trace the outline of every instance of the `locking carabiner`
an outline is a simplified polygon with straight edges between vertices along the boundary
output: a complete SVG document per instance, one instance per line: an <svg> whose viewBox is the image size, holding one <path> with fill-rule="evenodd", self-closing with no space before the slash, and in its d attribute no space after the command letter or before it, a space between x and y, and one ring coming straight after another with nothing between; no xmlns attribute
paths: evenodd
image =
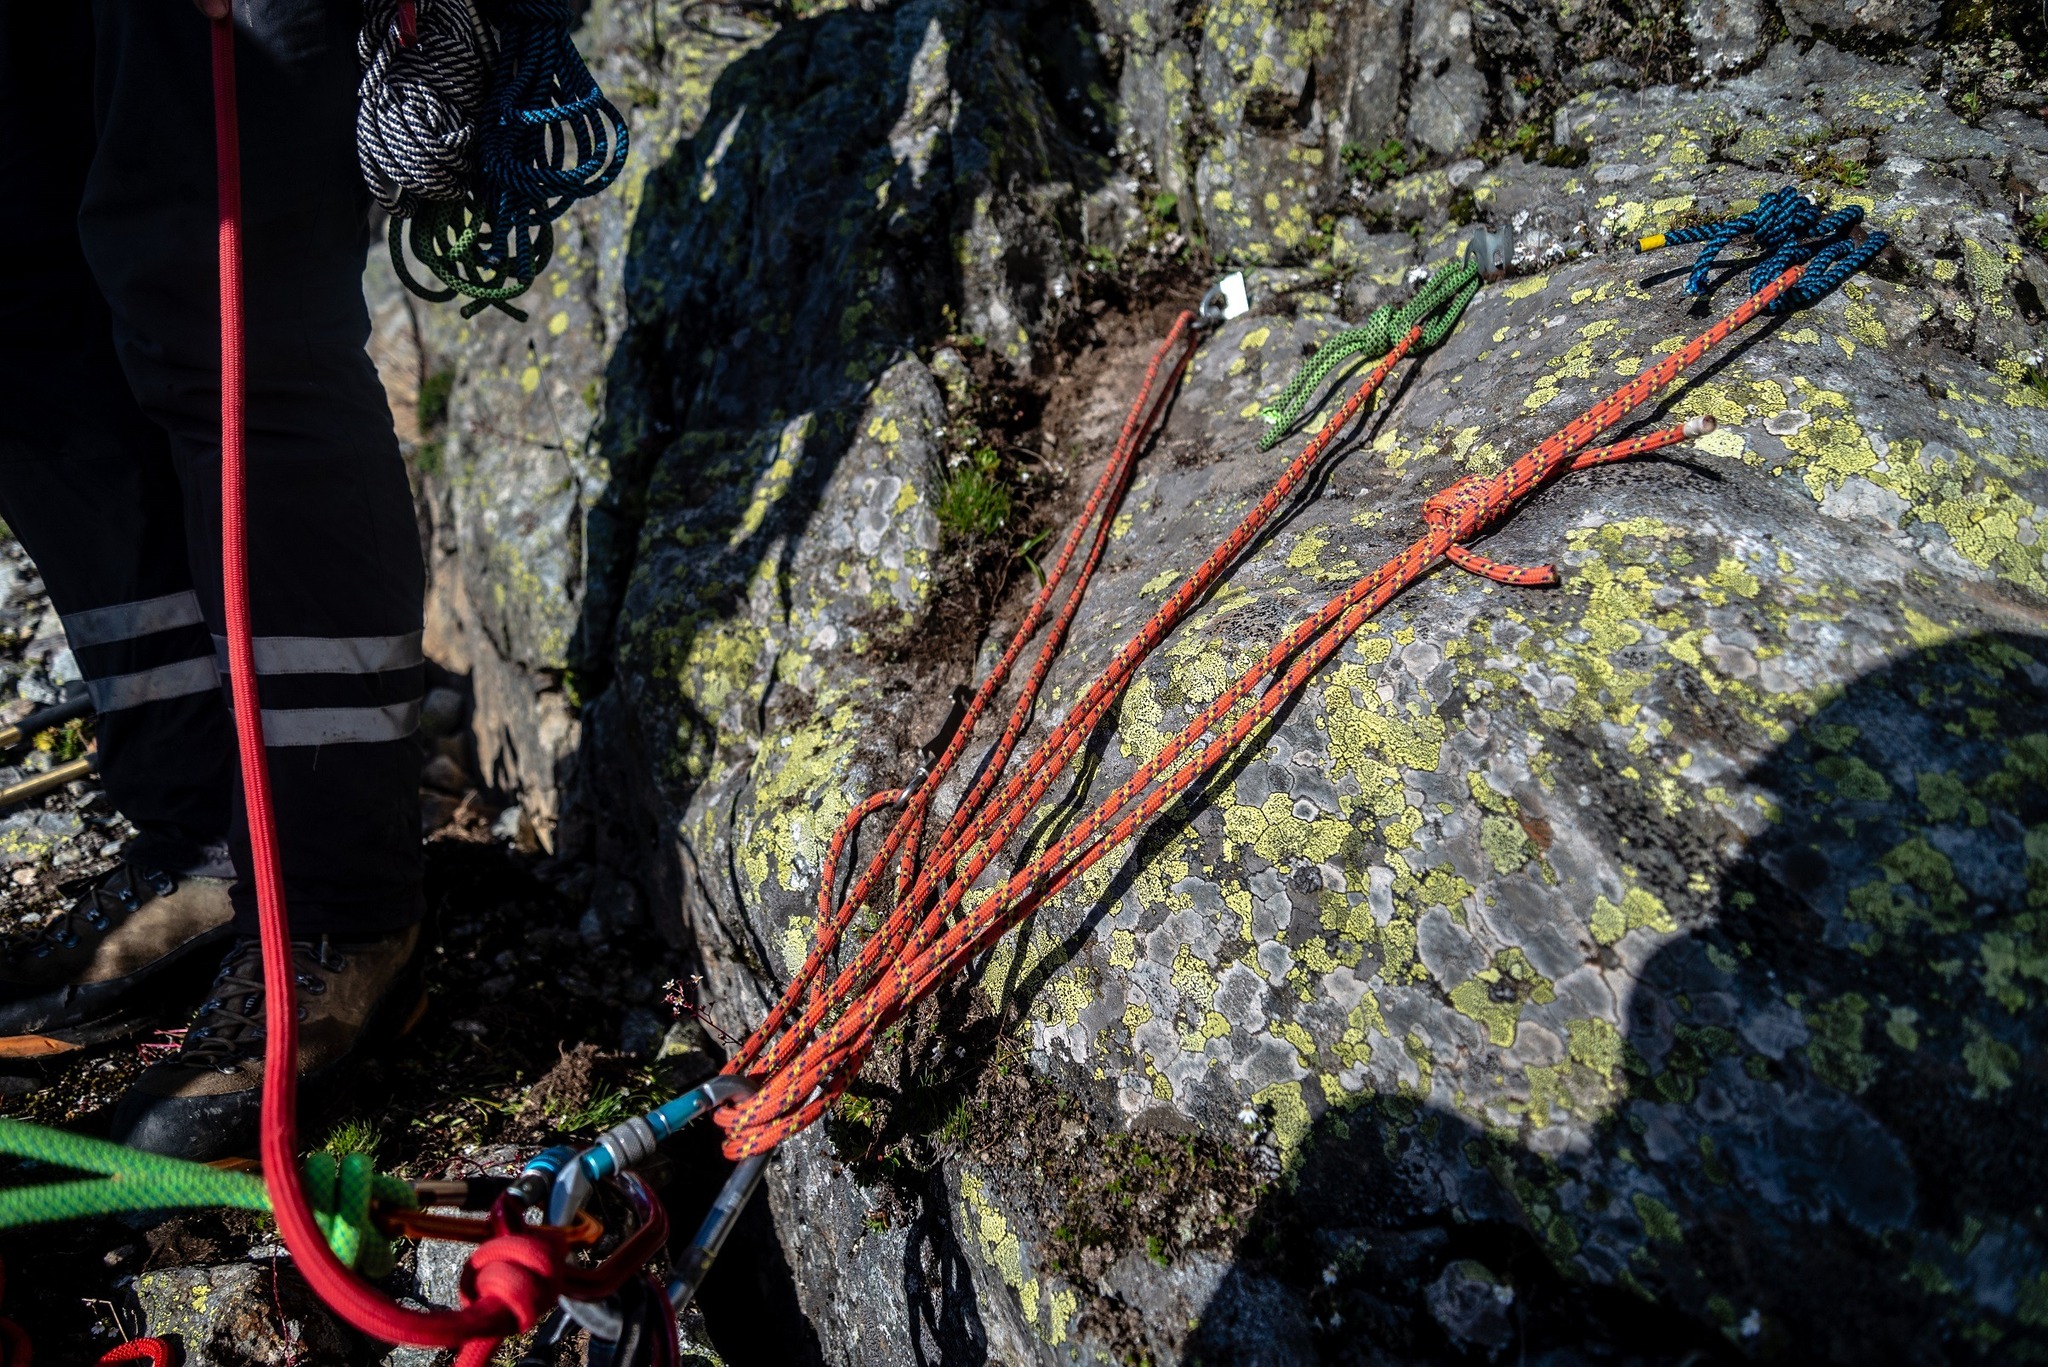
<svg viewBox="0 0 2048 1367"><path fill-rule="evenodd" d="M678 1132L696 1118L727 1101L751 1095L754 1088L740 1077L721 1074L645 1114L628 1120L603 1133L593 1144L560 1165L555 1175L548 1206L548 1223L565 1226L580 1211L595 1183L644 1161L659 1143Z"/></svg>

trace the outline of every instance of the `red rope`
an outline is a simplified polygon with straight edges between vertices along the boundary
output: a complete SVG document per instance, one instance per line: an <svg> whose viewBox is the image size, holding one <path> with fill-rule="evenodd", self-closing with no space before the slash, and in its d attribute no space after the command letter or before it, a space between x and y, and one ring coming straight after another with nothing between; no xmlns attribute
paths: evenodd
<svg viewBox="0 0 2048 1367"><path fill-rule="evenodd" d="M111 1367L115 1364L131 1362L148 1362L153 1367L177 1367L183 1356L164 1340L152 1337L139 1337L108 1350L97 1359L97 1367Z"/></svg>
<svg viewBox="0 0 2048 1367"><path fill-rule="evenodd" d="M595 1269L569 1267L563 1230L526 1225L503 1200L491 1214L497 1231L472 1254L461 1280L461 1309L417 1311L405 1308L349 1270L334 1254L315 1221L297 1163L296 1104L297 1017L289 932L253 655L247 553L241 202L233 30L226 19L213 22L212 45L218 188L221 339L221 472L223 586L232 697L258 904L265 981L279 988L265 993L266 1044L261 1145L264 1173L281 1236L307 1282L329 1307L360 1331L387 1342L460 1350L459 1364L486 1364L505 1336L530 1329L562 1293L595 1300L610 1295L660 1247L668 1226L658 1203L650 1202L634 1235Z"/></svg>
<svg viewBox="0 0 2048 1367"><path fill-rule="evenodd" d="M976 881L1015 835L1144 662L1254 539L1421 336L1418 328L1402 338L1233 531L1124 646L992 801L989 796L1035 704L1038 689L1087 582L1083 574L1024 687L994 755L914 875L910 875L926 801L945 771L936 768L847 896L833 904L831 878L820 884L818 941L799 974L726 1070L747 1073L758 1090L716 1112L732 1159L768 1151L826 1112L857 1075L881 1031L1205 776L1216 771L1251 733L1276 714L1375 612L1443 560L1507 584L1555 584L1553 568L1504 566L1465 544L1503 521L1529 495L1563 473L1625 459L1712 429L1698 420L1604 448L1586 447L1784 293L1802 274L1796 265L1681 349L1640 374L1501 472L1459 481L1424 502L1422 536L1290 630L1266 654L1075 826L962 915L960 909ZM846 924L874 894L881 871L901 855L893 910L851 963L822 989L819 980ZM1118 490L1163 404L1147 404L1157 356L1097 491ZM1036 619L1030 614L947 753L956 756ZM826 863L833 870L859 821L902 795L878 794L856 807L831 844ZM1069 548L1098 507L1093 498Z"/></svg>

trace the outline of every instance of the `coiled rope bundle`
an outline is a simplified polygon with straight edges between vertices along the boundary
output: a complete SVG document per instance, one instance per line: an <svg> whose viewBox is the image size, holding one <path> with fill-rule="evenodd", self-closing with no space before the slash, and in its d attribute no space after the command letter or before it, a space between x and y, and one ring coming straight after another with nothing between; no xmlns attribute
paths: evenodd
<svg viewBox="0 0 2048 1367"><path fill-rule="evenodd" d="M389 245L395 272L412 293L437 302L465 296L464 317L493 306L523 320L526 315L509 302L525 291L552 257L554 222L575 202L608 188L623 168L630 147L626 123L602 92L568 36L572 18L567 0L497 0L486 15L475 0L370 0L357 50L364 67L357 124L358 155L366 185L390 212ZM407 250L439 283L422 285L407 264Z"/></svg>
<svg viewBox="0 0 2048 1367"><path fill-rule="evenodd" d="M1753 294L1793 265L1806 266L1798 281L1771 304L1770 313L1810 306L1874 260L1889 242L1888 234L1876 230L1857 240L1849 234L1863 219L1863 208L1852 204L1825 214L1818 205L1788 184L1762 198L1753 209L1723 220L1644 237L1637 244L1641 253L1672 245L1703 244L1685 286L1687 294L1706 294L1711 272L1722 251L1744 234L1751 236L1763 255L1751 271L1749 287Z"/></svg>

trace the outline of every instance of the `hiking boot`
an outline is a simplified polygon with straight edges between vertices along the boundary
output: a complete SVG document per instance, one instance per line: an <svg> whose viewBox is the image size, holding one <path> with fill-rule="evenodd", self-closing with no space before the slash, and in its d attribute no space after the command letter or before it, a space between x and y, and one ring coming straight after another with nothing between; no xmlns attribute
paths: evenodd
<svg viewBox="0 0 2048 1367"><path fill-rule="evenodd" d="M93 882L71 907L33 935L13 937L0 946L0 1036L87 1028L121 1015L147 985L187 958L228 938L231 915L228 878L170 874L129 861Z"/></svg>
<svg viewBox="0 0 2048 1367"><path fill-rule="evenodd" d="M112 1126L114 1140L145 1151L204 1161L254 1148L260 1116L266 1030L260 941L243 938L229 953L207 1001L202 1003L175 1056L148 1068L118 1104ZM292 942L298 998L298 1064L302 1087L330 1079L366 1047L405 1029L423 1000L416 954L421 932L414 927L380 938L348 942L325 939Z"/></svg>

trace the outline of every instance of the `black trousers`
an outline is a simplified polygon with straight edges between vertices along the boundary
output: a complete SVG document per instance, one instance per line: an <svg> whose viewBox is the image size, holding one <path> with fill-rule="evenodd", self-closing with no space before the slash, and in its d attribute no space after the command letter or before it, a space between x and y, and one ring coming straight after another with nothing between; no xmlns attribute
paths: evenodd
<svg viewBox="0 0 2048 1367"><path fill-rule="evenodd" d="M97 710L100 766L109 797L161 850L192 849L226 837L241 875L234 897L244 930L255 929L247 843L226 693L220 563L217 216L208 23L187 0L0 0L0 180L11 198L0 259L0 512L41 571ZM382 389L364 349L370 327L360 285L368 241L367 200L352 151L360 0L236 0L237 56L245 216L249 512L255 652L294 933L368 935L411 924L421 914L416 731L423 684L421 554L410 492Z"/></svg>

